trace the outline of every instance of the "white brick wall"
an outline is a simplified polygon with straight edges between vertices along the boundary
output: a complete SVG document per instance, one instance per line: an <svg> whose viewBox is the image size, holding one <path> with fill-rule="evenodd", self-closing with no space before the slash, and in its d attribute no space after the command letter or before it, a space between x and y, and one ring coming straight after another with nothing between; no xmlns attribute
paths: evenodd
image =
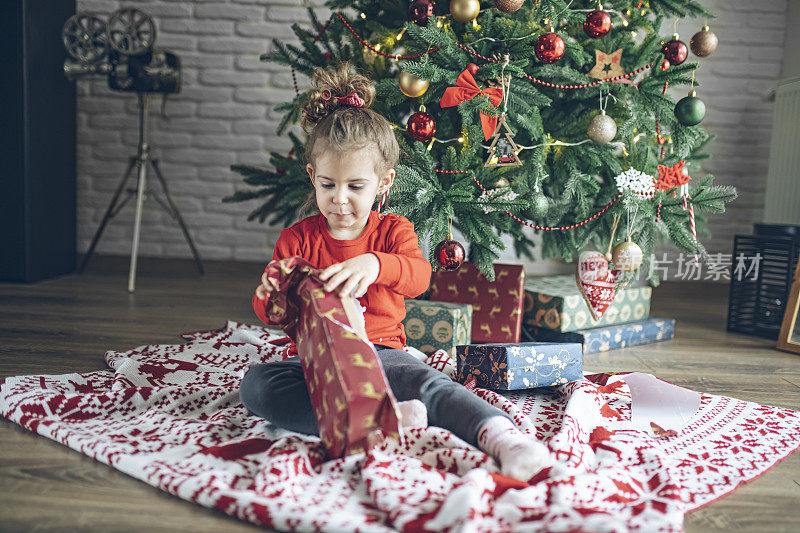
<svg viewBox="0 0 800 533"><path fill-rule="evenodd" d="M169 97L166 108L169 120L159 117L157 101L151 110L151 143L172 193L204 259L262 260L269 255L280 229L245 221L255 202L222 205L221 198L242 187L240 177L228 169L234 163L266 165L270 151L286 152L291 147L287 137L275 135L279 116L272 107L293 97L291 77L287 68L258 61L258 56L269 49L271 37L292 40L291 22L307 23L304 5L280 0L140 0L134 3L105 0L77 0L77 11L98 13L105 18L121 6L136 6L154 17L158 31L156 46L176 51L183 63L183 87L180 94ZM712 238L704 241L711 252L730 252L734 233L749 233L753 223L762 220L772 105L764 97L777 80L784 51L787 0L706 0L706 4L719 15L709 23L721 41L714 55L700 61L698 94L709 108L704 125L718 137L710 148L714 156L704 167L717 176L717 183L737 186L741 196L724 216L711 219ZM85 252L130 158L137 150L137 112L135 95L109 91L105 79L78 80L78 248ZM168 257L191 257L178 226L153 202L149 202L143 218L141 255ZM128 255L131 244L133 209L128 205L106 229L97 253ZM699 20L681 20L677 28L686 43L702 24ZM528 265L531 271L542 272L560 268L555 262ZM689 88L679 87L672 95L682 97ZM502 259L514 260L511 250ZM322 0L305 3L319 7Z"/></svg>

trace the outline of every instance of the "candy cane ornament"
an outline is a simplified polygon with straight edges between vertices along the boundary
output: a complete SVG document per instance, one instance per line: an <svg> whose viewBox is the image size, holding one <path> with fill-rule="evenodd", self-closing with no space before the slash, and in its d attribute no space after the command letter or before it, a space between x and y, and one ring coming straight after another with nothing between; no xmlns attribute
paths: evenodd
<svg viewBox="0 0 800 533"><path fill-rule="evenodd" d="M690 229L694 242L697 243L696 225L694 211L690 196L688 190L688 183L680 185L680 191L683 202L683 209L689 211L689 221ZM694 257L695 262L699 261L696 253Z"/></svg>

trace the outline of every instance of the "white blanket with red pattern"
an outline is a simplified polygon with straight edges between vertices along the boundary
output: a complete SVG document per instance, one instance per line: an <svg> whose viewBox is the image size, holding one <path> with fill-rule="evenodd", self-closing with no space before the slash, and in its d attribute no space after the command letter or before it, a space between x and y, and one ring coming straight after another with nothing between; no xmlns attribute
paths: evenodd
<svg viewBox="0 0 800 533"><path fill-rule="evenodd" d="M478 389L475 393L513 416L520 428L546 443L558 464L525 484L499 476L493 460L441 428L411 430L404 445L386 444L367 453L325 463L319 439L286 432L248 414L239 401L237 384L249 364L277 359L282 349L268 342L277 338L264 328L230 322L224 329L185 335L188 344L143 346L129 351L105 354L110 370L81 374L11 377L0 386L0 414L30 430L57 441L172 494L250 521L282 530L311 531L576 531L680 531L685 513L734 490L741 482L753 479L800 446L800 418L797 412L704 394L698 414L675 436L657 439L630 427L630 392L622 381L606 386L606 375L595 375L559 388L555 393L525 391L502 395Z"/></svg>

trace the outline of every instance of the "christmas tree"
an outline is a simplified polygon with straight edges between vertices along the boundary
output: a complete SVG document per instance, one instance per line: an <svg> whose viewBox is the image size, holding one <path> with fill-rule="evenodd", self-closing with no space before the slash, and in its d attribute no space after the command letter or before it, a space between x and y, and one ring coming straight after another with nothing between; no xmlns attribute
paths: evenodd
<svg viewBox="0 0 800 533"><path fill-rule="evenodd" d="M384 209L410 218L435 267L434 249L455 228L463 235L470 259L488 276L504 245L501 235L511 235L516 255L533 258L533 233L542 232L542 255L570 260L587 247L607 253L620 244L614 267L633 257L628 276L633 276L642 255L645 261L640 268L656 285L659 281L647 264L657 242L672 242L678 249L703 259L707 254L696 234L704 231L704 213L721 213L737 193L730 187L712 186L713 176L689 176L712 138L699 126L705 107L693 92L676 105L666 88L698 86L697 62L687 61L687 44L660 29L675 17L713 17L698 2L682 0L613 0L608 2L547 0L454 0L447 2L392 0L382 2L330 0L331 17L321 21L310 8L310 26L294 25L300 46L275 41L276 51L261 58L288 66L295 81L296 97L278 108L286 113L279 131L298 121L307 93L298 89L297 75L310 76L315 68L346 60L376 82L378 97L373 108L394 124L402 152L395 183ZM272 153L274 170L234 166L252 188L238 192L224 201L263 200L248 218L288 225L297 220L311 186L304 167L302 139L289 132L294 147L289 154ZM699 58L713 51L717 38L708 29L692 38L691 49Z"/></svg>

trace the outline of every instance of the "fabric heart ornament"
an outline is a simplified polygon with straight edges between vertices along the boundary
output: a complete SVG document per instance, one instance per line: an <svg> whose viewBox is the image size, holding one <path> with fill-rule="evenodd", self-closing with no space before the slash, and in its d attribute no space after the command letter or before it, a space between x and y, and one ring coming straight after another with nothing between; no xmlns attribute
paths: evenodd
<svg viewBox="0 0 800 533"><path fill-rule="evenodd" d="M576 281L594 319L600 320L616 296L618 271L610 269L608 260L599 251L585 251L580 254L576 272Z"/></svg>

